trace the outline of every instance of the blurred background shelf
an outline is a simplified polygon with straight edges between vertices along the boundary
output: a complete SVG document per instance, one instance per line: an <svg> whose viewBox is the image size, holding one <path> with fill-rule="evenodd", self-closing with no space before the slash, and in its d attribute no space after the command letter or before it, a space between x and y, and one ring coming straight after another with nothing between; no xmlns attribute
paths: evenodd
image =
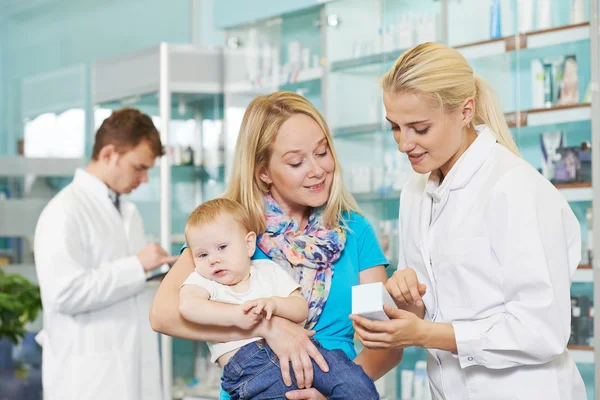
<svg viewBox="0 0 600 400"><path fill-rule="evenodd" d="M517 112L506 113L505 116L509 127L527 127L551 125L590 120L592 108L590 103L572 105L558 106L547 108L524 110Z"/></svg>
<svg viewBox="0 0 600 400"><path fill-rule="evenodd" d="M86 167L87 159L57 158L33 158L21 156L0 156L0 177L11 177L27 175L32 175L42 177L49 177L72 176L76 168Z"/></svg>
<svg viewBox="0 0 600 400"><path fill-rule="evenodd" d="M569 352L575 363L580 364L594 364L594 348L590 346L572 345L568 345Z"/></svg>
<svg viewBox="0 0 600 400"><path fill-rule="evenodd" d="M572 202L593 201L593 191L592 184L588 182L584 183L560 184L555 185L563 195L567 201Z"/></svg>
<svg viewBox="0 0 600 400"><path fill-rule="evenodd" d="M517 50L533 49L538 48L573 42L590 38L590 25L587 21L583 23L575 24L524 33L493 39L486 40L454 46L465 58L472 59L482 57L496 56Z"/></svg>
<svg viewBox="0 0 600 400"><path fill-rule="evenodd" d="M355 68L376 65L383 63L395 61L400 55L406 51L406 49L399 50L396 50L359 57L336 61L332 62L330 66L330 72L343 72Z"/></svg>
<svg viewBox="0 0 600 400"><path fill-rule="evenodd" d="M581 264L576 270L573 278L573 282L586 283L592 283L594 280L593 272L592 267L590 264Z"/></svg>

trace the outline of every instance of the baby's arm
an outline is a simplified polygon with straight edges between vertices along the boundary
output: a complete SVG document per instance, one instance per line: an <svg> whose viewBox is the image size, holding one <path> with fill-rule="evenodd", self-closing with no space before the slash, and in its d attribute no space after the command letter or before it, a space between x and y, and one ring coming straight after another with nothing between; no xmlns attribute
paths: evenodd
<svg viewBox="0 0 600 400"><path fill-rule="evenodd" d="M262 318L261 316L253 313L246 313L242 311L242 307L215 301L208 300L210 296L208 291L202 287L191 284L183 286L180 290L180 295L179 310L184 319L197 324L224 327L238 327L242 329L249 329L255 326Z"/></svg>
<svg viewBox="0 0 600 400"><path fill-rule="evenodd" d="M296 290L287 297L281 297L275 296L247 301L244 305L243 309L250 314L261 314L265 311L267 319L271 319L272 314L289 320L296 323L300 323L306 320L308 315L308 304L297 288Z"/></svg>

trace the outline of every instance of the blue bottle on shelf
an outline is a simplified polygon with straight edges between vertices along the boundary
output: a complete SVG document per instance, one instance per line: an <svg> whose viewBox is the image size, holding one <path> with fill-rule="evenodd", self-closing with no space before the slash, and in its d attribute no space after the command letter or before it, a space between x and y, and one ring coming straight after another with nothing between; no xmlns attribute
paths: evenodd
<svg viewBox="0 0 600 400"><path fill-rule="evenodd" d="M493 39L502 37L501 24L501 0L492 0L490 8L490 38Z"/></svg>

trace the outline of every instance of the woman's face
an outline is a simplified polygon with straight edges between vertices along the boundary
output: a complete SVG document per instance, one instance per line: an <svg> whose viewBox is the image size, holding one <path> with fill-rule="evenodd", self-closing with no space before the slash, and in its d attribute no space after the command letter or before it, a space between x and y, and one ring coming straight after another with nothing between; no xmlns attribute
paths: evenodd
<svg viewBox="0 0 600 400"><path fill-rule="evenodd" d="M399 151L407 154L414 170L418 173L424 174L439 169L445 176L460 157L477 136L474 128L466 129L467 124L471 121L473 113L473 99L467 99L461 108L453 111L445 111L434 105L432 101L426 97L411 93L396 93L384 92L384 103L387 115L387 120L391 123L395 141L397 142Z"/></svg>
<svg viewBox="0 0 600 400"><path fill-rule="evenodd" d="M280 128L271 149L272 153L268 166L261 171L260 178L270 186L271 193L287 215L302 218L308 208L320 207L328 201L333 179L335 164L325 134L317 123L309 116L302 114L295 114L286 121Z"/></svg>

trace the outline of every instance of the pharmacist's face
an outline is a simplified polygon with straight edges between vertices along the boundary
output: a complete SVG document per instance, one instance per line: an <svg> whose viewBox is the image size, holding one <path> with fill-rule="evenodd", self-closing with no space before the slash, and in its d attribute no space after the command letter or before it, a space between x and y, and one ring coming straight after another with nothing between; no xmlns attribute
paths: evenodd
<svg viewBox="0 0 600 400"><path fill-rule="evenodd" d="M270 186L271 193L275 199L286 213L304 212L307 207L320 207L328 201L334 174L335 164L325 135L318 123L309 116L302 114L296 114L289 118L280 128L272 147L272 152L268 167L261 171L261 179Z"/></svg>
<svg viewBox="0 0 600 400"><path fill-rule="evenodd" d="M384 101L387 119L391 124L394 138L398 145L399 151L406 154L414 170L418 173L424 174L439 169L446 175L454 163L464 151L467 140L465 126L465 116L462 109L450 112L445 111L436 106L429 98L411 93L394 93L384 92Z"/></svg>
<svg viewBox="0 0 600 400"><path fill-rule="evenodd" d="M135 190L142 184L148 182L148 170L154 166L156 157L149 142L144 140L135 147L123 153L114 152L110 157L109 163L110 167L109 185L111 189L121 194L128 194Z"/></svg>

